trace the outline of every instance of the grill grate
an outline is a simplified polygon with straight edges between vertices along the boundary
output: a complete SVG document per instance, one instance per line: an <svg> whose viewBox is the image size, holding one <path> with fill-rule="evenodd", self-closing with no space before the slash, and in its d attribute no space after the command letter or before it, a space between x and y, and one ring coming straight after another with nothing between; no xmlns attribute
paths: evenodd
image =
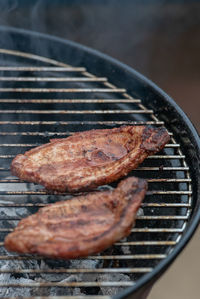
<svg viewBox="0 0 200 299"><path fill-rule="evenodd" d="M71 295L99 295L96 297L109 298L109 295L118 293L121 289L133 285L142 276L152 271L161 260L165 259L179 241L186 227L190 215L192 196L191 180L188 167L185 160L185 156L171 131L171 140L160 154L148 158L133 174L148 179L149 189L136 223L131 235L100 254L72 261L57 261L30 256L18 255L8 253L3 246L3 241L6 234L11 231L20 219L34 212L39 208L49 203L68 198L70 194L53 194L44 190L40 186L29 183L24 183L11 176L9 169L10 162L15 155L23 152L35 146L45 143L52 137L66 137L77 131L118 126L128 124L140 124L165 125L152 112L143 105L141 99L135 99L126 93L125 89L119 88L108 82L107 78L99 78L87 72L85 68L79 67L72 67L58 61L22 52L0 49L0 90L1 94L0 103L0 159L1 163L0 172L0 278L1 296L22 296L22 290L24 296ZM5 58L11 64L4 66L3 62ZM8 294L5 289L9 288Z"/></svg>

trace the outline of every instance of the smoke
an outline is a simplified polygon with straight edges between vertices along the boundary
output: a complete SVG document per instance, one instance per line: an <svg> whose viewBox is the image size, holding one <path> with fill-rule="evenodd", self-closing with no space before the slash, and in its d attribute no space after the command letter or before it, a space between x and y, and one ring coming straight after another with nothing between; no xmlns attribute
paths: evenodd
<svg viewBox="0 0 200 299"><path fill-rule="evenodd" d="M162 11L162 7L166 1L149 1L149 3L142 1L121 0L93 1L89 0L83 1L57 0L59 1L40 0L26 1L10 0L8 1L4 0L0 2L0 25L6 25L60 36L86 45L104 52L125 62L141 70L147 69L151 54L151 39L158 25L158 17Z"/></svg>
<svg viewBox="0 0 200 299"><path fill-rule="evenodd" d="M8 14L12 12L17 8L19 4L18 0L2 0L0 4L1 11L1 15L5 17L5 20L3 21L6 21L6 18Z"/></svg>
<svg viewBox="0 0 200 299"><path fill-rule="evenodd" d="M162 73L168 76L177 68L178 62L182 69L185 67L194 69L196 64L196 60L193 56L189 58L188 52L195 48L194 40L198 41L198 32L197 28L200 23L199 4L195 1L188 2L183 0L177 1L155 0L147 1L125 0L111 0L97 1L87 0L83 1L79 0L59 0L55 1L45 0L20 1L16 0L2 0L0 3L0 25L7 25L63 37L91 47L106 53L124 62L150 77L156 75L158 79ZM190 44L183 36L185 33L191 41L190 32L193 32L194 38Z"/></svg>

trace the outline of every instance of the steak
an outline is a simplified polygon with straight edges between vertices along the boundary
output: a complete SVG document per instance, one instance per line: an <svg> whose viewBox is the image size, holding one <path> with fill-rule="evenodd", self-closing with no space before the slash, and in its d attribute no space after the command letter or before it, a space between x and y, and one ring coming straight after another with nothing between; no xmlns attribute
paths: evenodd
<svg viewBox="0 0 200 299"><path fill-rule="evenodd" d="M6 238L4 243L7 250L25 253L37 254L49 257L66 259L87 256L91 254L97 253L107 248L117 241L129 235L136 218L136 214L146 193L147 185L146 181L134 177L130 177L120 182L115 190L93 192L83 196L74 197L68 200L55 203L42 208L35 214L28 217L20 221L17 227Z"/></svg>
<svg viewBox="0 0 200 299"><path fill-rule="evenodd" d="M11 172L22 180L37 183L44 185L46 189L62 192L68 191L70 192L87 191L96 188L97 186L110 183L126 175L132 170L136 168L146 157L160 151L169 140L169 136L166 129L162 128L155 128L147 126L124 126L112 129L94 130L76 133L67 138L50 140L51 142L30 150L22 154L17 155L12 162L11 167Z"/></svg>

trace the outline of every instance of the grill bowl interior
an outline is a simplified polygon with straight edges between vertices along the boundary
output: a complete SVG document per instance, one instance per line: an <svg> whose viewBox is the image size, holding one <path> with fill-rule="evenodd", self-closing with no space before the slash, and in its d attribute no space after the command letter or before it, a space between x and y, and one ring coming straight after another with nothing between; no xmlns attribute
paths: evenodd
<svg viewBox="0 0 200 299"><path fill-rule="evenodd" d="M2 44L0 51L0 110L1 114L0 127L0 191L1 195L0 206L0 222L1 244L0 269L2 293L5 297L4 290L10 286L8 296L28 296L91 295L106 296L113 295L124 296L131 292L136 294L142 285L156 278L166 267L190 237L199 220L198 208L199 146L196 133L189 121L173 101L152 83L127 67L101 54L78 45L58 39L23 31L1 28ZM149 191L136 224L131 235L99 255L73 261L57 261L29 256L20 256L6 252L3 246L4 237L17 223L22 218L37 211L39 207L49 203L68 198L70 193L62 196L50 194L37 185L20 182L10 174L9 165L14 156L40 144L48 142L53 137L68 137L72 132L101 128L110 128L126 124L147 124L157 126L164 125L171 135L171 140L162 152L148 159L136 170L129 174L145 178L149 181ZM116 186L117 181L110 186Z"/></svg>

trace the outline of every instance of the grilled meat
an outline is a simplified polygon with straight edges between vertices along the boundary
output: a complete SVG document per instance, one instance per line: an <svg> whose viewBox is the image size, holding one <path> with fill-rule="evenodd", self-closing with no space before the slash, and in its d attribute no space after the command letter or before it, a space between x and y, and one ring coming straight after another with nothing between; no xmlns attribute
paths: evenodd
<svg viewBox="0 0 200 299"><path fill-rule="evenodd" d="M66 259L87 256L101 251L107 248L120 239L130 234L131 228L135 221L137 211L145 195L147 187L147 181L133 177L130 177L120 182L115 190L89 193L88 194L52 204L40 209L37 213L21 220L15 230L6 237L5 242L5 246L8 250L23 253L37 254L49 257Z"/></svg>
<svg viewBox="0 0 200 299"><path fill-rule="evenodd" d="M169 136L165 128L154 128L147 126L124 126L119 128L98 130L94 130L76 133L67 138L59 139L53 139L50 143L37 147L15 157L11 165L11 170L13 174L26 181L37 183L44 185L46 189L63 192L65 191L74 192L93 189L100 185L106 184L114 181L124 176L137 167L147 156L160 151L169 140Z"/></svg>

